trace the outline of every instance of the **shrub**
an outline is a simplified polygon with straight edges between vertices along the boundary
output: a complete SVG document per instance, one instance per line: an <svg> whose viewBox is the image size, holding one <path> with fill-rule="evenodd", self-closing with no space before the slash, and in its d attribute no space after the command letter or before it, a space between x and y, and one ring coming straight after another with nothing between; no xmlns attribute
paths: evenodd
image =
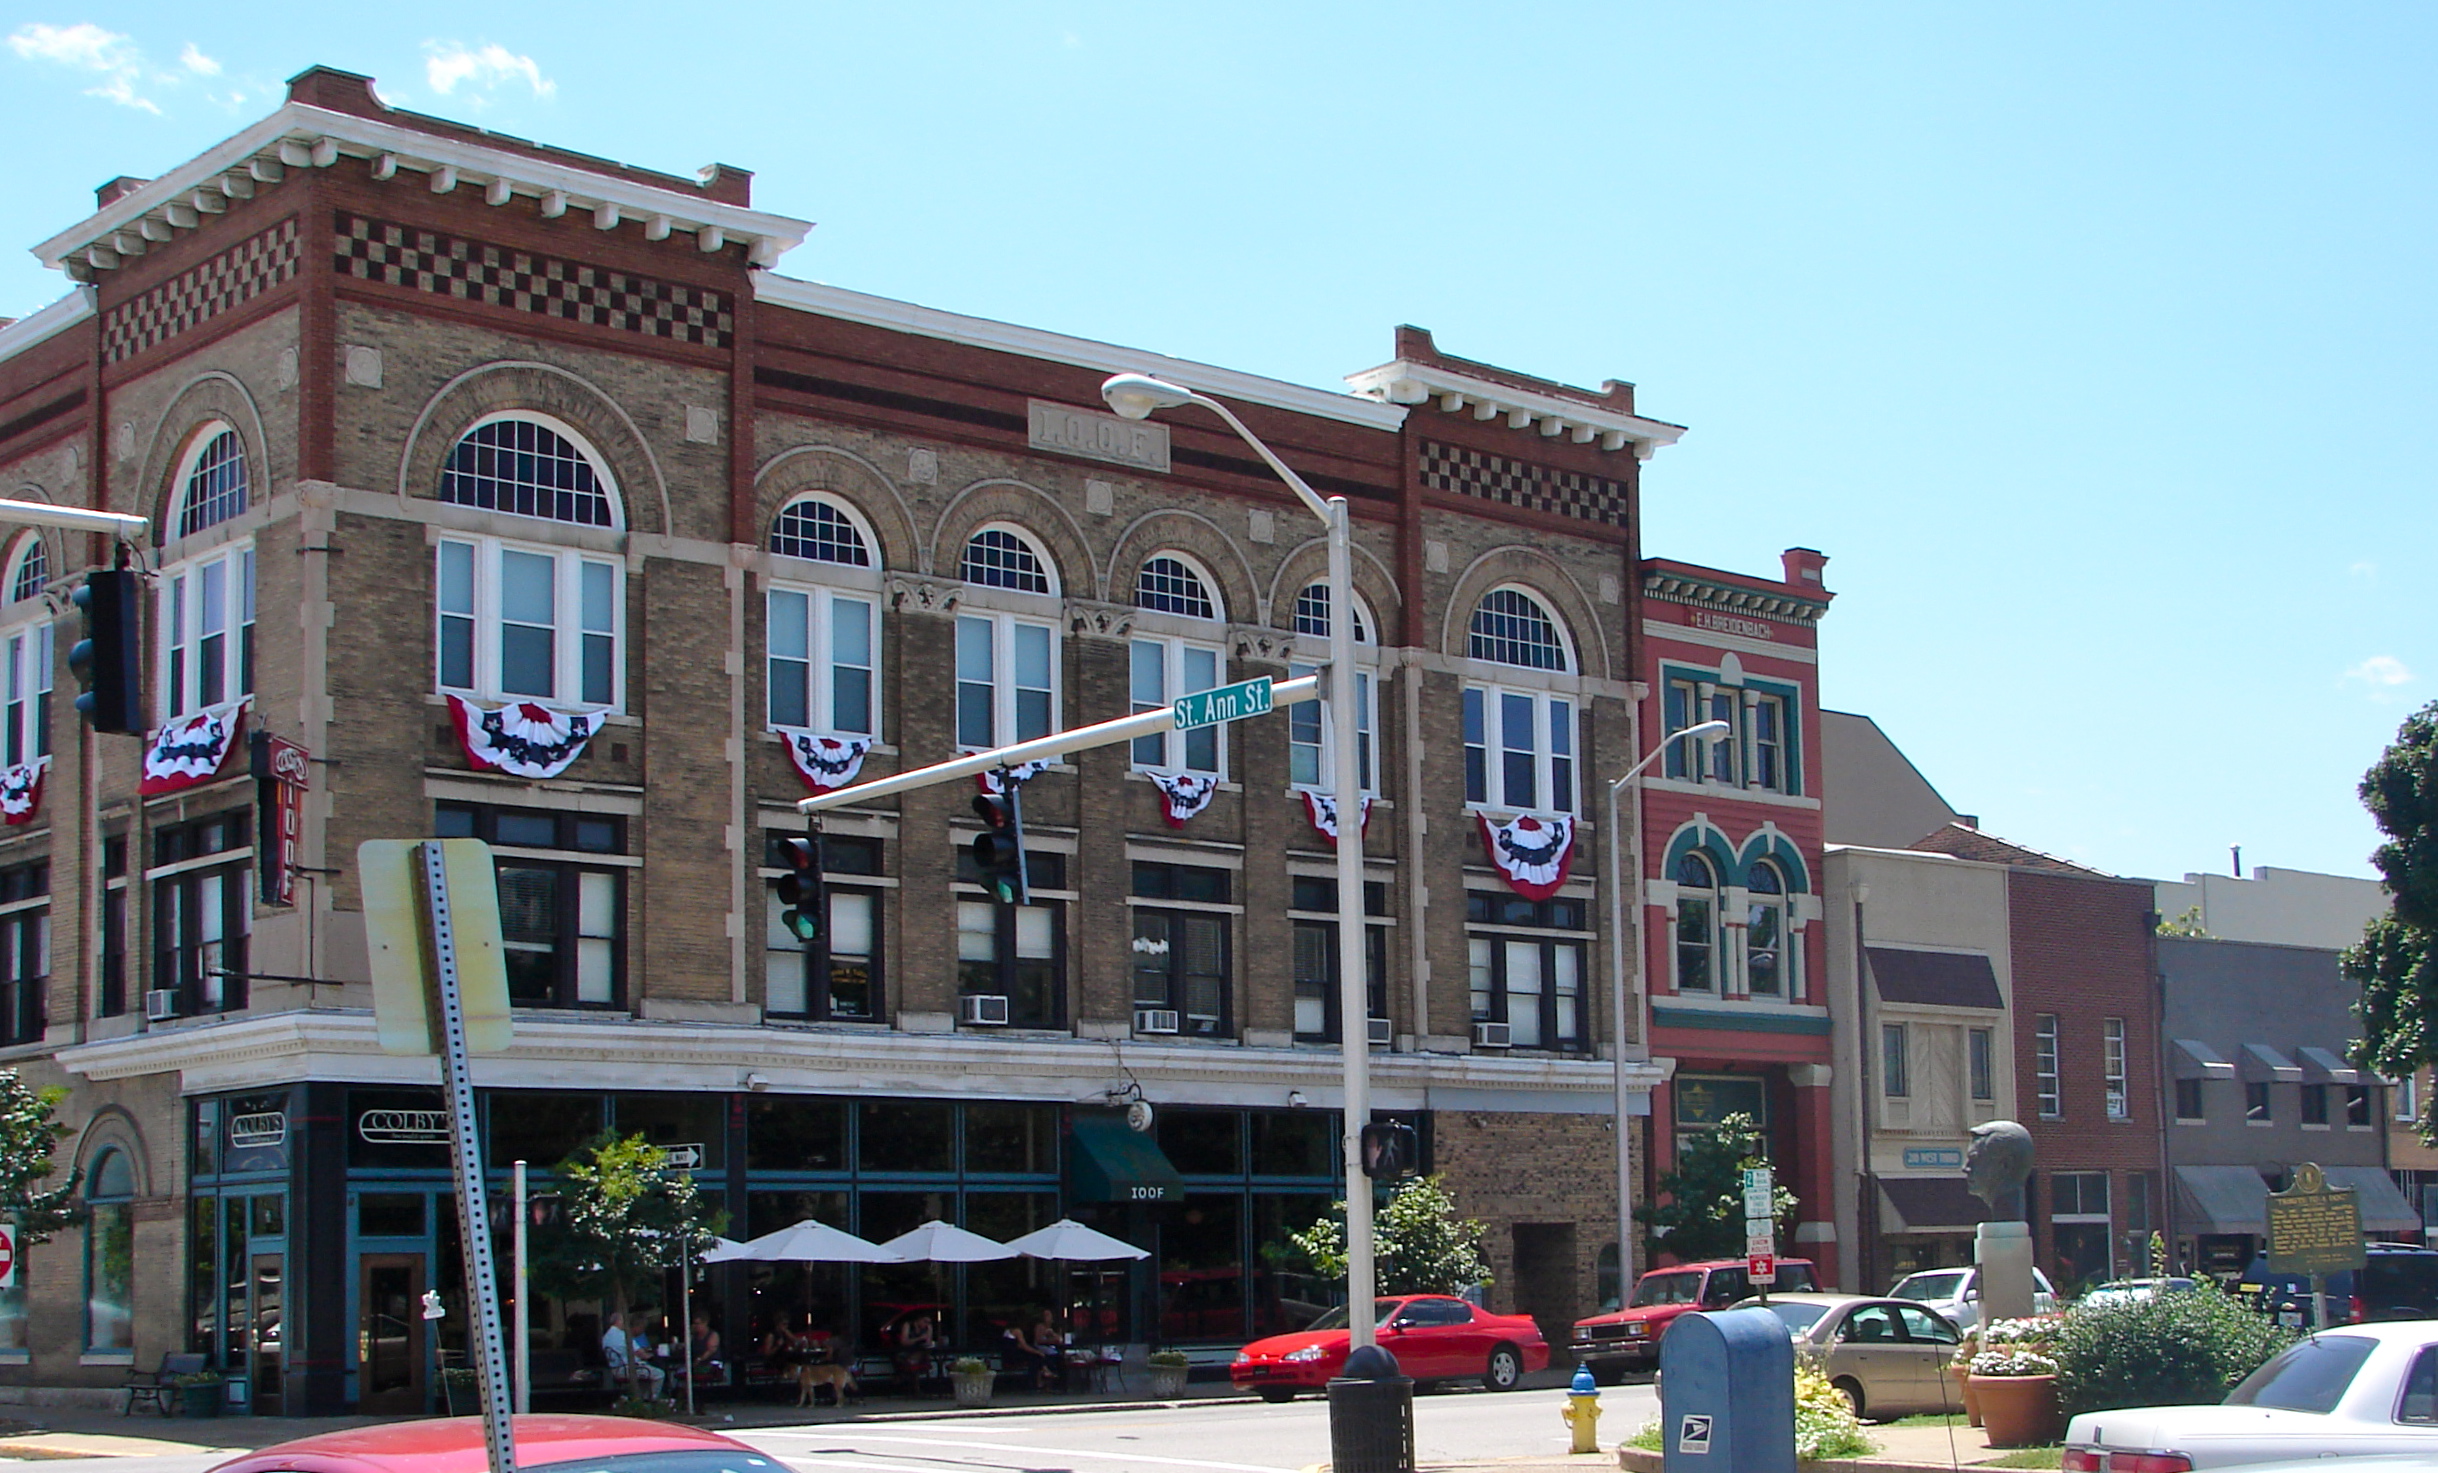
<svg viewBox="0 0 2438 1473"><path fill-rule="evenodd" d="M963 1356L953 1361L950 1368L953 1375L970 1376L990 1373L991 1369L990 1365L979 1357Z"/></svg>
<svg viewBox="0 0 2438 1473"><path fill-rule="evenodd" d="M2073 1309L2065 1317L2054 1342L2061 1409L2068 1415L2140 1406L2215 1403L2237 1382L2283 1349L2294 1337L2266 1318L2246 1308L2205 1282L2194 1291L2162 1293L2156 1298Z"/></svg>
<svg viewBox="0 0 2438 1473"><path fill-rule="evenodd" d="M1862 1433L1851 1405L1815 1362L1806 1356L1797 1360L1794 1385L1796 1454L1799 1460L1864 1457L1877 1449Z"/></svg>
<svg viewBox="0 0 2438 1473"><path fill-rule="evenodd" d="M1176 1350L1163 1350L1150 1353L1147 1358L1147 1362L1150 1366L1174 1369L1190 1368L1190 1357L1185 1352Z"/></svg>

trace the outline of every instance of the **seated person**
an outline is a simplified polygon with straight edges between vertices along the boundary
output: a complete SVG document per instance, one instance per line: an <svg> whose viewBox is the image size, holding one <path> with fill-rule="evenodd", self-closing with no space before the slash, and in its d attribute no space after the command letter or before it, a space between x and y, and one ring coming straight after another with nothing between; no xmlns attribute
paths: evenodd
<svg viewBox="0 0 2438 1473"><path fill-rule="evenodd" d="M1001 1342L1002 1365L1004 1370L1013 1374L1025 1374L1037 1390L1046 1384L1047 1367L1032 1343L1029 1326L1021 1321L1008 1326L1002 1331Z"/></svg>
<svg viewBox="0 0 2438 1473"><path fill-rule="evenodd" d="M712 1327L707 1313L697 1313L692 1318L688 1344L689 1374L699 1374L717 1377L724 1369L721 1359L722 1337Z"/></svg>
<svg viewBox="0 0 2438 1473"><path fill-rule="evenodd" d="M893 1360L900 1374L917 1380L930 1374L932 1354L937 1338L936 1328L928 1312L915 1312L900 1321L896 1330Z"/></svg>
<svg viewBox="0 0 2438 1473"><path fill-rule="evenodd" d="M1066 1378L1066 1335L1062 1332L1052 1311L1044 1307L1038 1314L1029 1330L1030 1344L1039 1362L1038 1385L1045 1389L1055 1388L1063 1389Z"/></svg>
<svg viewBox="0 0 2438 1473"><path fill-rule="evenodd" d="M651 1346L645 1334L646 1315L631 1315L632 1332L613 1319L601 1342L608 1378L614 1384L623 1384L631 1396L647 1400L660 1400L666 1373L650 1362Z"/></svg>

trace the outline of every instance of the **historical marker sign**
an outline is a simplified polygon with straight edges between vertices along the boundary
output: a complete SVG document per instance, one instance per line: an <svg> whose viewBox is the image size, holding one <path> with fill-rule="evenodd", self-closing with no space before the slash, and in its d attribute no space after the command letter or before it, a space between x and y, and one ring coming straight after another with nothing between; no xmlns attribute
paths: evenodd
<svg viewBox="0 0 2438 1473"><path fill-rule="evenodd" d="M2366 1261L2359 1209L2353 1188L2328 1188L2321 1167L2305 1162L2295 1167L2293 1183L2287 1191L2268 1196L2266 1218L2267 1250L2270 1272L2314 1276L2363 1267Z"/></svg>

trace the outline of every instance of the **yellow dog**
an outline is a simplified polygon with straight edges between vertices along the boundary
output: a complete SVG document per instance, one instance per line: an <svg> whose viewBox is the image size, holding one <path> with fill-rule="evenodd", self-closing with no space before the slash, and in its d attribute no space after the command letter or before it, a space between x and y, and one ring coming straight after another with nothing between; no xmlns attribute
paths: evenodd
<svg viewBox="0 0 2438 1473"><path fill-rule="evenodd" d="M834 1403L843 1406L848 1395L859 1395L859 1389L849 1368L836 1363L808 1363L797 1368L796 1377L799 1388L798 1406L813 1406L815 1387L826 1385L832 1388Z"/></svg>

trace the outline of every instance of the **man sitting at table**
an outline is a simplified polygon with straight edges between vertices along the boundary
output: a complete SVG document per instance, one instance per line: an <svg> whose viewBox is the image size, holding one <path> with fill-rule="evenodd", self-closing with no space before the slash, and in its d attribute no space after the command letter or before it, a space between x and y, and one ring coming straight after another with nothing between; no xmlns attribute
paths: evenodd
<svg viewBox="0 0 2438 1473"><path fill-rule="evenodd" d="M625 1382L630 1396L645 1400L660 1400L666 1373L650 1362L651 1347L645 1335L646 1314L631 1315L632 1333L613 1318L601 1341L608 1377L614 1383Z"/></svg>

